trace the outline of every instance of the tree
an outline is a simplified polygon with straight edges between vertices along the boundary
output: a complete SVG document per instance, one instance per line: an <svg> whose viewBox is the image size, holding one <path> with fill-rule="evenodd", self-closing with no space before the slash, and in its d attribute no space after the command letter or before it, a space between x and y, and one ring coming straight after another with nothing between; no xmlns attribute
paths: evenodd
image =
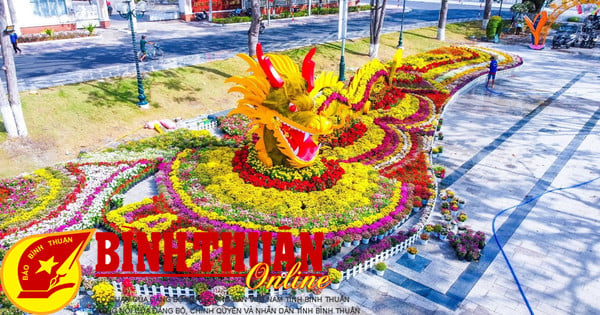
<svg viewBox="0 0 600 315"><path fill-rule="evenodd" d="M14 62L14 57L12 47L8 33L3 31L7 28L6 11L4 1L0 1L0 43L4 64L3 68L6 74L8 97L8 104L6 101L2 84L0 84L0 89L3 89L0 93L0 113L4 122L8 135L12 137L20 136L24 137L27 136L27 129L23 115L20 97L17 83L16 70Z"/></svg>
<svg viewBox="0 0 600 315"><path fill-rule="evenodd" d="M486 29L487 28L487 24L491 16L492 6L492 1L494 0L485 0L485 4L484 9L482 23L482 29Z"/></svg>
<svg viewBox="0 0 600 315"><path fill-rule="evenodd" d="M377 58L381 31L385 15L385 8L387 0L370 0L371 9L370 14L370 45L369 54L370 58Z"/></svg>
<svg viewBox="0 0 600 315"><path fill-rule="evenodd" d="M437 39L441 41L445 41L445 30L447 18L448 4L448 0L442 0L441 2L441 6L438 24L438 28Z"/></svg>
<svg viewBox="0 0 600 315"><path fill-rule="evenodd" d="M248 42L249 56L256 56L256 46L258 42L260 26L261 13L260 10L260 0L251 0L252 14L252 19L250 27L248 33Z"/></svg>

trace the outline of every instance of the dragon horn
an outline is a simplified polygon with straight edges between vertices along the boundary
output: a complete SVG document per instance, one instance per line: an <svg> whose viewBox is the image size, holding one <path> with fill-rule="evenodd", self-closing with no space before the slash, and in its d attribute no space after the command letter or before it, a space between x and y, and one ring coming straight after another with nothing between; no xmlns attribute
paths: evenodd
<svg viewBox="0 0 600 315"><path fill-rule="evenodd" d="M315 86L314 81L314 72L315 62L311 60L316 51L316 48L312 48L307 54L304 59L302 67L302 75L308 84L307 91L310 92L314 87Z"/></svg>
<svg viewBox="0 0 600 315"><path fill-rule="evenodd" d="M262 46L259 42L256 47L257 57L258 61L268 80L272 87L279 88L283 86L284 82L280 75L277 72L272 64L270 59L263 54Z"/></svg>

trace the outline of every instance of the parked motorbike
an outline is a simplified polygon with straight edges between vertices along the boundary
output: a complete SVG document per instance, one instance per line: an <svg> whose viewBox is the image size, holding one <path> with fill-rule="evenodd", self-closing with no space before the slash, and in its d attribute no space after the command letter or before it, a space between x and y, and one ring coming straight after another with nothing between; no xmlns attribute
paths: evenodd
<svg viewBox="0 0 600 315"><path fill-rule="evenodd" d="M242 16L242 9L238 8L239 9L236 9L230 13L230 17L241 16Z"/></svg>
<svg viewBox="0 0 600 315"><path fill-rule="evenodd" d="M205 11L201 11L203 12L199 12L195 13L195 20L198 21L203 21L208 20L208 13Z"/></svg>
<svg viewBox="0 0 600 315"><path fill-rule="evenodd" d="M583 34L582 37L580 47L585 48L594 48L598 39L598 35L595 32L591 31Z"/></svg>

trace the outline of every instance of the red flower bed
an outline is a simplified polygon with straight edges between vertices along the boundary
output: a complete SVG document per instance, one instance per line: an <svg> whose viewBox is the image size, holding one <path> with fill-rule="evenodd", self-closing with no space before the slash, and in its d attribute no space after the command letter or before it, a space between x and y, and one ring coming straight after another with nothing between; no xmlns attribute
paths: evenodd
<svg viewBox="0 0 600 315"><path fill-rule="evenodd" d="M319 137L319 142L326 144L329 144L332 148L339 147L345 147L353 144L357 140L361 138L366 132L368 128L365 124L360 121L355 120L347 127L342 130L338 130L334 131L331 135L323 136Z"/></svg>
<svg viewBox="0 0 600 315"><path fill-rule="evenodd" d="M391 86L385 93L382 98L375 103L374 102L373 108L376 109L381 109L388 110L392 107L396 105L400 99L404 98L404 93L399 88L392 86Z"/></svg>
<svg viewBox="0 0 600 315"><path fill-rule="evenodd" d="M345 172L340 166L338 161L321 159L326 168L325 172L319 177L315 176L308 180L300 180L296 179L291 182L271 178L254 170L248 162L248 148L244 147L235 152L235 156L232 162L233 167L233 171L239 173L241 178L247 183L258 187L273 188L283 191L288 190L300 192L321 191L333 187Z"/></svg>

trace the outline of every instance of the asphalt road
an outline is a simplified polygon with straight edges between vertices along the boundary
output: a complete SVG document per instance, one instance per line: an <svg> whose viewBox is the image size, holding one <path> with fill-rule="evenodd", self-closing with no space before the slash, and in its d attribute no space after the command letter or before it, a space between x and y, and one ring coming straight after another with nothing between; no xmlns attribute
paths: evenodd
<svg viewBox="0 0 600 315"><path fill-rule="evenodd" d="M79 71L99 69L105 67L131 67L133 60L131 37L126 29L127 22L116 15L112 15L113 28L122 28L121 32L102 33L104 37L100 42L92 39L82 40L49 42L21 45L25 54L15 57L17 73L20 82ZM182 59L194 55L219 55L227 56L246 50L248 24L218 26L202 23L145 22L141 20L138 24L138 29L145 30L150 40L159 42L166 55L170 58L178 57ZM337 15L313 18L297 18L293 23L289 20L273 20L260 39L267 52L337 40ZM404 24L406 29L427 22L438 21L440 3L406 1L406 6L412 10L405 13ZM360 14L352 13L348 23L348 38L369 36L369 12L361 12ZM480 5L466 5L450 4L447 19L478 19L482 13ZM384 24L383 33L399 31L402 12L399 2L388 3ZM510 18L511 14L505 5L502 17ZM493 8L493 14L498 14L498 8ZM60 85L59 79L54 85Z"/></svg>

